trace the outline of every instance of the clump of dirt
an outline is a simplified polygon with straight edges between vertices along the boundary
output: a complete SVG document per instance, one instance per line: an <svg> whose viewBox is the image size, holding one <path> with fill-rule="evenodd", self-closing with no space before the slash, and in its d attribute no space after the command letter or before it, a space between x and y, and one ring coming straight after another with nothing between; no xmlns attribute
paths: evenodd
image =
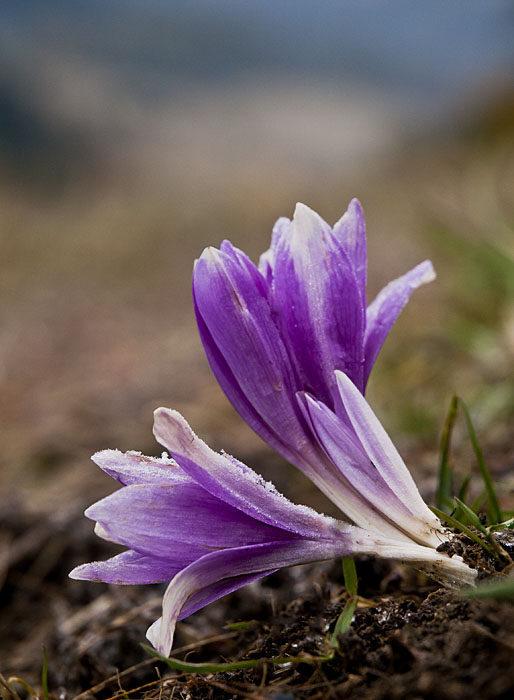
<svg viewBox="0 0 514 700"><path fill-rule="evenodd" d="M448 540L439 545L437 551L446 553L450 557L457 555L461 557L469 566L477 571L477 580L482 580L490 577L512 565L512 560L511 556L514 551L514 533L506 528L493 534L495 550L491 551L491 543L487 542L479 531L474 528L470 527L471 531L484 540L485 547L461 532L456 533Z"/></svg>

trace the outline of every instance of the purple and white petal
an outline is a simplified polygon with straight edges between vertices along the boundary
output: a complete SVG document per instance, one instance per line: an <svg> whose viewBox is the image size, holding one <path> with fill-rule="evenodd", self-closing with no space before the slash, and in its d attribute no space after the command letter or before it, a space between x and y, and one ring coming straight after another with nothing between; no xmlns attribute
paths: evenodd
<svg viewBox="0 0 514 700"><path fill-rule="evenodd" d="M391 532L385 532L378 519L384 517L394 524L409 540L425 541L427 525L425 521L421 521L414 512L409 509L409 503L399 498L397 494L384 479L347 426L327 406L307 395L304 400L315 430L317 438L330 459L341 471L350 484L377 513L377 520L370 523L363 522L361 512L353 519L356 524L375 532L392 536Z"/></svg>
<svg viewBox="0 0 514 700"><path fill-rule="evenodd" d="M370 468L369 458L363 456L362 449L355 444L356 440L345 426L342 434L337 436L338 446L334 445L327 429L332 429L327 423L327 418L320 414L324 408L331 416L335 415L320 402L316 402L303 393L298 398L312 429L314 435L327 456L327 463L331 465L331 471L324 472L323 479L316 482L319 487L340 509L351 522L374 533L384 535L400 541L411 542L411 538L382 512L381 503L371 496L380 490L374 482ZM342 449L340 444L347 438ZM362 465L364 472L360 473L359 469ZM366 477L366 471L371 473Z"/></svg>
<svg viewBox="0 0 514 700"><path fill-rule="evenodd" d="M263 293L266 282L257 269L248 262L241 262L241 253L206 249L195 265L193 283L196 312L203 325L202 340L207 340L208 358L220 384L229 397L236 395L235 406L254 429L267 440L272 433L271 444L288 459L296 460L294 453L311 449L294 396L298 386L289 357L273 319L267 297ZM253 407L253 412L248 411L248 403Z"/></svg>
<svg viewBox="0 0 514 700"><path fill-rule="evenodd" d="M300 506L292 503L275 489L271 483L265 481L247 466L228 455L216 453L194 433L185 419L176 411L160 408L155 411L154 434L159 443L168 449L186 473L212 495L263 523L281 528L286 531L307 537L326 537L331 536L334 521L305 506Z"/></svg>
<svg viewBox="0 0 514 700"><path fill-rule="evenodd" d="M272 284L274 273L275 261L282 237L289 235L289 230L292 222L286 217L281 217L276 222L272 230L271 244L269 249L260 256L258 268L270 285Z"/></svg>
<svg viewBox="0 0 514 700"><path fill-rule="evenodd" d="M91 458L101 469L122 484L127 485L148 483L163 484L170 484L189 483L191 480L182 470L174 460L164 454L161 458L147 457L138 452L130 451L123 453L118 450L108 449L95 453Z"/></svg>
<svg viewBox="0 0 514 700"><path fill-rule="evenodd" d="M310 392L332 407L338 400L333 373L336 368L348 373L358 385L362 385L364 364L363 345L365 310L354 271L343 245L337 241L327 223L313 211L304 205L298 203L288 235L281 237L276 254L274 273L272 302L280 332L290 355L294 360L301 383L301 388Z"/></svg>
<svg viewBox="0 0 514 700"><path fill-rule="evenodd" d="M387 484L405 504L411 513L420 520L424 532L423 543L432 546L437 546L438 541L436 533L441 531L440 523L424 502L410 473L387 433L365 399L348 377L341 372L336 372L338 386L341 393L341 398L353 429L371 461ZM415 538L419 541L419 532Z"/></svg>
<svg viewBox="0 0 514 700"><path fill-rule="evenodd" d="M262 571L246 575L236 576L220 580L213 583L200 589L191 595L184 605L177 619L178 622L188 617L204 607L235 591L275 572L276 569ZM162 618L160 616L147 630L147 637L156 647L159 635Z"/></svg>
<svg viewBox="0 0 514 700"><path fill-rule="evenodd" d="M189 598L179 614L178 621L182 620L209 604L239 589L271 574L278 570L272 569L239 576L235 576L215 582L210 586L203 588Z"/></svg>
<svg viewBox="0 0 514 700"><path fill-rule="evenodd" d="M289 566L341 556L349 552L343 537L339 542L326 540L322 541L302 540L285 543L272 542L264 544L221 551L206 555L179 573L170 583L164 596L162 618L159 624L152 625L147 633L147 637L160 653L167 656L172 648L175 625L187 601L194 595L199 595L202 590L222 580L265 572Z"/></svg>
<svg viewBox="0 0 514 700"><path fill-rule="evenodd" d="M76 567L69 574L70 578L81 580L87 580L119 585L135 585L159 583L169 581L181 570L194 560L189 557L179 560L170 561L142 554L132 550L128 550L104 561L96 561Z"/></svg>
<svg viewBox="0 0 514 700"><path fill-rule="evenodd" d="M295 538L294 534L255 520L251 516L216 498L196 484L183 484L175 486L159 486L143 484L125 487L101 500L86 510L86 516L98 522L108 537L112 540L137 551L167 560L172 552L192 550L192 558L203 555L210 549L232 547L269 541Z"/></svg>
<svg viewBox="0 0 514 700"><path fill-rule="evenodd" d="M402 276L392 281L382 289L367 309L366 316L366 329L364 339L365 368L364 383L366 384L375 361L387 336L398 316L407 303L412 292L420 286L435 280L435 272L431 262L426 260Z"/></svg>
<svg viewBox="0 0 514 700"><path fill-rule="evenodd" d="M333 228L334 237L341 243L351 263L355 275L363 306L366 306L367 261L366 229L364 215L359 201L354 198L351 201L346 212L336 224Z"/></svg>
<svg viewBox="0 0 514 700"><path fill-rule="evenodd" d="M198 329L208 362L218 382L232 405L247 424L266 442L274 449L280 453L287 459L294 462L295 457L284 442L264 420L258 413L240 386L237 379L222 353L221 353L199 311L197 305L195 291L193 287L193 298Z"/></svg>

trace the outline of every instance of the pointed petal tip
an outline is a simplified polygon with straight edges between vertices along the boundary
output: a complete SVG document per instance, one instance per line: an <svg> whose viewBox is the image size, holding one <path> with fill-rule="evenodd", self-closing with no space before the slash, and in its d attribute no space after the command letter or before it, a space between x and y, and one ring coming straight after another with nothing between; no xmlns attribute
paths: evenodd
<svg viewBox="0 0 514 700"><path fill-rule="evenodd" d="M157 652L163 656L168 657L171 651L172 645L173 644L174 628L168 631L168 635L163 635L161 631L162 623L162 617L156 620L147 630L146 637L157 651Z"/></svg>
<svg viewBox="0 0 514 700"><path fill-rule="evenodd" d="M183 416L177 410L164 407L159 407L154 410L154 420L153 431L155 436L157 430L161 427L167 426L168 430L171 426L175 429L181 426L185 425L189 428L189 425Z"/></svg>
<svg viewBox="0 0 514 700"><path fill-rule="evenodd" d="M87 577L83 575L83 573L84 569L88 566L86 563L85 565L81 565L76 567L69 572L68 577L75 580L87 580Z"/></svg>
<svg viewBox="0 0 514 700"><path fill-rule="evenodd" d="M313 397L309 392L305 391L296 391L296 397L299 404L308 407L315 405L317 405Z"/></svg>
<svg viewBox="0 0 514 700"><path fill-rule="evenodd" d="M166 426L169 430L170 425L175 428L178 423L184 423L186 422L182 415L176 410L164 407L159 407L153 412L154 417L153 432L156 437L160 427Z"/></svg>
<svg viewBox="0 0 514 700"><path fill-rule="evenodd" d="M153 433L156 439L173 457L175 452L187 454L192 444L196 442L198 438L185 418L176 410L160 407L154 413L154 418Z"/></svg>
<svg viewBox="0 0 514 700"><path fill-rule="evenodd" d="M116 449L112 449L108 448L108 449L101 450L94 453L90 458L96 465L103 469L107 462L111 461L114 459L119 459L123 454L120 450Z"/></svg>
<svg viewBox="0 0 514 700"><path fill-rule="evenodd" d="M418 267L423 270L422 275L420 278L420 284L425 284L435 280L437 276L435 270L431 261L430 260L426 260L420 263Z"/></svg>
<svg viewBox="0 0 514 700"><path fill-rule="evenodd" d="M305 204L298 202L295 208L292 223L293 229L302 234L306 235L311 234L313 230L317 230L320 226L326 226L326 223L319 214Z"/></svg>
<svg viewBox="0 0 514 700"><path fill-rule="evenodd" d="M209 265L217 265L220 260L221 251L213 246L207 246L202 252L195 264L195 269L198 262L203 261Z"/></svg>
<svg viewBox="0 0 514 700"><path fill-rule="evenodd" d="M88 518L88 519L95 520L95 516L96 506L98 502L96 502L89 506L88 507L84 512L84 516ZM96 531L96 526L95 529Z"/></svg>
<svg viewBox="0 0 514 700"><path fill-rule="evenodd" d="M153 622L147 630L146 637L157 650L159 640L159 636L160 628L161 618L159 618Z"/></svg>
<svg viewBox="0 0 514 700"><path fill-rule="evenodd" d="M345 389L358 391L351 379L346 375L343 371L336 369L334 373L335 373L336 379L339 385L343 386Z"/></svg>
<svg viewBox="0 0 514 700"><path fill-rule="evenodd" d="M170 409L166 407L159 407L154 410L153 414L154 418L155 419L159 418L159 419L172 412L172 409Z"/></svg>
<svg viewBox="0 0 514 700"><path fill-rule="evenodd" d="M99 576L98 573L97 566L100 562L90 562L78 566L73 569L69 572L68 577L74 580L89 581L104 583L108 582Z"/></svg>
<svg viewBox="0 0 514 700"><path fill-rule="evenodd" d="M301 202L297 202L295 206L293 217L295 218L300 217L304 215L310 215L314 214L317 215L315 211L307 205Z"/></svg>
<svg viewBox="0 0 514 700"><path fill-rule="evenodd" d="M355 197L350 200L348 207L348 210L355 209L360 213L362 214L363 212L363 208L361 203L359 199Z"/></svg>

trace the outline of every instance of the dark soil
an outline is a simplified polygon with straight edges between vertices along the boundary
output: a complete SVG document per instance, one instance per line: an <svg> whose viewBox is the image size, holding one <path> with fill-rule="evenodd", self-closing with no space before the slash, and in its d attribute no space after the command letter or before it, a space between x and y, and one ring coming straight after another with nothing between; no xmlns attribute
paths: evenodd
<svg viewBox="0 0 514 700"><path fill-rule="evenodd" d="M49 695L64 700L78 696L101 698L257 698L279 700L313 698L385 699L390 698L433 698L439 700L510 698L514 692L514 606L506 602L464 600L409 568L368 558L357 560L360 602L349 630L340 637L340 649L328 660L315 660L327 655L329 637L346 600L340 564L336 562L284 570L211 606L178 625L174 656L197 662L217 662L290 656L305 658L308 662L275 666L263 660L255 669L203 675L177 673L141 650L146 628L158 614L162 587L116 587L68 580L67 573L77 562L109 556L114 550L92 535L90 523L76 518L76 512L44 519L23 511L21 504L11 503L2 510L3 573L2 614L0 625L0 669L5 680L14 674L40 692L43 645L47 648ZM30 695L19 682L11 681L11 689L22 697Z"/></svg>

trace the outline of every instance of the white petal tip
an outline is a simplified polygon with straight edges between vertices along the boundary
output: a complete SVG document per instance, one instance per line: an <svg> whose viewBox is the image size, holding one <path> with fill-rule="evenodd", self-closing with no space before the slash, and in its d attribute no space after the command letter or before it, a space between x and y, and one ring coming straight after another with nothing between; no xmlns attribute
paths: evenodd
<svg viewBox="0 0 514 700"><path fill-rule="evenodd" d="M212 246L207 246L203 251L199 259L199 260L203 261L209 265L217 265L220 260L220 251L216 248Z"/></svg>
<svg viewBox="0 0 514 700"><path fill-rule="evenodd" d="M424 265L426 269L421 279L420 283L423 284L431 282L435 280L437 276L435 270L431 261L428 260L421 264Z"/></svg>
<svg viewBox="0 0 514 700"><path fill-rule="evenodd" d="M68 577L75 580L85 580L83 576L81 576L81 571L84 567L84 565L83 565L75 567L70 573L69 571Z"/></svg>
<svg viewBox="0 0 514 700"><path fill-rule="evenodd" d="M157 652L163 656L168 657L171 651L173 640L173 629L171 632L171 636L167 635L167 639L162 639L162 617L154 622L148 629L146 633L146 637L157 651Z"/></svg>
<svg viewBox="0 0 514 700"><path fill-rule="evenodd" d="M313 209L302 203L298 202L295 207L292 224L302 229L311 228L314 226L319 226L323 221L319 215Z"/></svg>

